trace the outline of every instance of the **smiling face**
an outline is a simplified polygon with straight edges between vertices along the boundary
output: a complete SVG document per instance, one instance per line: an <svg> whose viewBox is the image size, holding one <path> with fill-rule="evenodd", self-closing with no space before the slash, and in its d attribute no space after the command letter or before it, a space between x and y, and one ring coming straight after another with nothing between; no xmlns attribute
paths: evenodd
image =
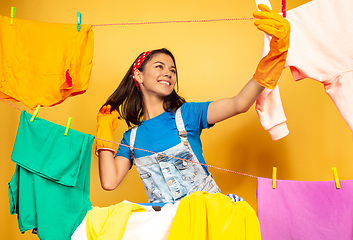
<svg viewBox="0 0 353 240"><path fill-rule="evenodd" d="M135 77L140 84L143 84L139 86L144 97L151 96L156 96L160 98L163 98L171 94L173 90L177 80L176 75L176 68L174 63L172 59L169 55L162 53L154 54L151 59L147 62L142 72L136 71L135 73Z"/></svg>

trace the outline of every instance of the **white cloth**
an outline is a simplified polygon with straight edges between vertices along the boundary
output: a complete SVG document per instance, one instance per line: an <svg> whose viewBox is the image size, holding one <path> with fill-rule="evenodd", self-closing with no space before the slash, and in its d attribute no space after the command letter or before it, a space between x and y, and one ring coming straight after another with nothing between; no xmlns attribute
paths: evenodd
<svg viewBox="0 0 353 240"><path fill-rule="evenodd" d="M162 207L161 211L155 212L137 212L132 214L129 219L122 240L167 240L170 229L179 204L179 202L173 203L169 203Z"/></svg>
<svg viewBox="0 0 353 240"><path fill-rule="evenodd" d="M179 204L179 201L174 203L169 203L163 206L160 211L154 211L151 206L139 205L145 207L147 212L136 212L132 213L128 221L126 226L124 235L122 240L167 240L170 229ZM86 227L86 216L72 236L70 240L87 240Z"/></svg>

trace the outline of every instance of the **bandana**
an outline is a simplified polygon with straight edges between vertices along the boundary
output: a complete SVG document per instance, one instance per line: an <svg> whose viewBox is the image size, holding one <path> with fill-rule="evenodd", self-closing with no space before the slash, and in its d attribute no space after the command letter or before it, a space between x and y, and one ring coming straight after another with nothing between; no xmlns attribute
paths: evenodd
<svg viewBox="0 0 353 240"><path fill-rule="evenodd" d="M138 90L140 91L138 83L135 78L134 76L134 72L141 66L145 59L152 51L149 51L145 52L137 59L133 65L133 71L132 69L133 78L135 82L135 84Z"/></svg>

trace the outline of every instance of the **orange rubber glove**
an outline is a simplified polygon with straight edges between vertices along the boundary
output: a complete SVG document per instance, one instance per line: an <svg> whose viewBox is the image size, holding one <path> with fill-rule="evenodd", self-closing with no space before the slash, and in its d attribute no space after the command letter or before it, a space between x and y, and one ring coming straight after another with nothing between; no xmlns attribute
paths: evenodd
<svg viewBox="0 0 353 240"><path fill-rule="evenodd" d="M271 10L264 4L259 4L259 9L262 11L257 11L253 13L253 16L259 19L254 22L255 26L260 30L272 36L270 43L270 51L266 56L262 58L257 68L253 78L257 83L264 87L272 89L276 87L279 78L281 74L285 64L288 50L289 46L290 34L290 23L279 14L275 11Z"/></svg>
<svg viewBox="0 0 353 240"><path fill-rule="evenodd" d="M113 133L118 124L118 112L115 110L111 112L111 107L112 106L108 105L107 106L103 106L100 110L97 116L97 129L96 150L96 155L98 156L99 149L100 150L107 150L112 151L115 156L116 151L115 150L114 135ZM110 141L112 142L110 142L104 141L99 139L102 139Z"/></svg>

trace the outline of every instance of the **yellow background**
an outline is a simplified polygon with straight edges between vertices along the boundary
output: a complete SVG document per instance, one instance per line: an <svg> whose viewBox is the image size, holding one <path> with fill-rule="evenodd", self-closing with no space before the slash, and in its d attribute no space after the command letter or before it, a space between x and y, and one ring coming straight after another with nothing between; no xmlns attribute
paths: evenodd
<svg viewBox="0 0 353 240"><path fill-rule="evenodd" d="M261 55L263 34L254 27L253 20L241 20L205 23L180 23L125 26L99 26L93 28L95 36L94 65L89 88L85 94L70 98L58 106L41 109L38 116L57 124L66 125L68 117L73 117L72 128L95 136L96 112L115 89L137 55L143 51L164 47L169 49L175 54L179 75L180 94L188 101L208 101L236 95L253 74ZM214 166L257 176L271 178L273 166L278 167L278 179L320 181L332 180L331 167L337 166L340 179L352 179L352 133L326 93L321 83L308 79L298 82L294 81L288 69L285 69L279 84L290 134L281 140L273 141L270 136L262 127L253 106L247 113L225 121L208 130L204 131L202 136L205 158L207 163ZM61 23L76 23L76 12L82 12L82 23L94 24L155 21L230 18L250 18L255 8L255 1L231 0L212 1L208 0L149 1L81 0L0 0L0 15L10 16L10 7L16 7L16 17L30 20ZM29 232L21 236L17 224L17 218L9 214L8 191L7 184L14 173L15 165L10 159L19 121L20 111L0 100L0 150L1 167L0 172L0 239L38 239ZM117 203L125 199L134 202L148 202L135 169L131 170L118 189L108 192L101 189L98 176L97 157L92 153L91 186L91 200L94 205L102 207ZM209 168L224 194L233 193L243 197L256 209L256 178L249 177ZM115 141L120 141L122 134L127 128L122 120L115 133ZM309 1L307 0L288 0L286 9L291 9ZM281 11L281 1L271 1L274 10ZM18 108L34 113L21 103L14 103Z"/></svg>

